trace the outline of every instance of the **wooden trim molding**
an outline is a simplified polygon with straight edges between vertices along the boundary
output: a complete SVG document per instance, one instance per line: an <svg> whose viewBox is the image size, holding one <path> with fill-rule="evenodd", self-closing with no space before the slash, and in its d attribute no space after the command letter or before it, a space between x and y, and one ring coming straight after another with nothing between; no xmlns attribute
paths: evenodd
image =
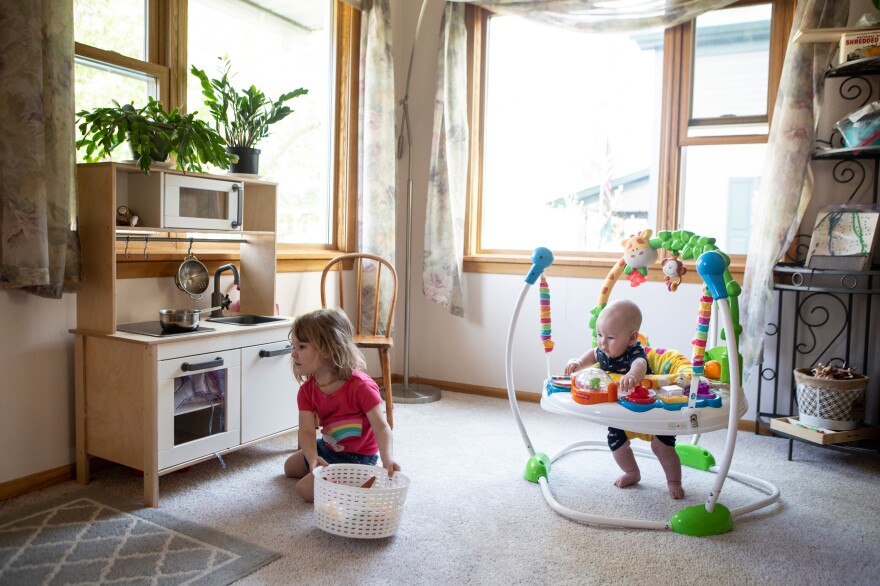
<svg viewBox="0 0 880 586"><path fill-rule="evenodd" d="M67 465L33 474L17 479L5 482L0 485L0 500L4 500L45 488L71 480L75 477L76 469L76 465L73 463Z"/></svg>
<svg viewBox="0 0 880 586"><path fill-rule="evenodd" d="M552 266L546 272L548 276L557 276L604 279L621 255L617 255L612 258L586 257L556 257ZM526 275L532 263L529 257L519 254L513 255L473 255L464 257L464 271L472 273ZM745 267L745 255L732 255L729 270L736 281L741 283ZM701 283L702 279L695 270L692 261L686 261L687 273L681 277L683 283ZM647 277L648 281L661 282L665 279L658 259L649 269Z"/></svg>
<svg viewBox="0 0 880 586"><path fill-rule="evenodd" d="M334 18L336 73L334 160L334 172L332 194L336 228L333 238L333 247L345 252L355 251L357 238L358 149L359 99L359 77L361 22L361 12L348 5L337 2Z"/></svg>

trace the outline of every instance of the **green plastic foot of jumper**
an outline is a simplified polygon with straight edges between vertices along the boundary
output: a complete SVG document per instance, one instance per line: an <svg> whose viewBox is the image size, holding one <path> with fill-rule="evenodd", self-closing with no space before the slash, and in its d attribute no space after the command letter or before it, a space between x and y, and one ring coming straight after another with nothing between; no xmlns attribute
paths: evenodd
<svg viewBox="0 0 880 586"><path fill-rule="evenodd" d="M733 521L731 513L725 506L716 503L711 513L706 510L705 505L695 505L681 510L673 515L670 521L670 528L677 533L693 536L702 536L717 535L729 532L733 529Z"/></svg>
<svg viewBox="0 0 880 586"><path fill-rule="evenodd" d="M536 452L528 461L525 469L524 478L531 482L536 483L541 476L547 477L551 467L551 459L544 453Z"/></svg>
<svg viewBox="0 0 880 586"><path fill-rule="evenodd" d="M683 465L703 471L709 471L711 467L715 465L715 460L713 455L705 449L697 445L689 444L681 444L677 443L675 449Z"/></svg>

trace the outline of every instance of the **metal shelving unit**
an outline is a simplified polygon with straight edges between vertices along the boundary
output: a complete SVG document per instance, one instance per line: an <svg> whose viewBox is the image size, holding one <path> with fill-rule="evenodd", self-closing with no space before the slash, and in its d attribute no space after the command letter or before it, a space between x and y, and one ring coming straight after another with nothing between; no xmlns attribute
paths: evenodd
<svg viewBox="0 0 880 586"><path fill-rule="evenodd" d="M795 383L791 374L794 369L812 367L821 362L855 367L858 372L870 375L867 397L866 421L876 425L880 419L880 386L877 375L880 340L876 334L880 320L880 270L848 271L809 268L797 263L779 263L774 271L777 313L767 332L767 349L773 348L773 361L761 363L757 394L758 418L756 433L772 419L796 415ZM830 449L880 454L880 443L876 439L835 444L813 444ZM789 439L788 457L790 461L794 441L810 441L774 430L773 433ZM768 394L773 396L770 409L763 409Z"/></svg>
<svg viewBox="0 0 880 586"><path fill-rule="evenodd" d="M880 361L878 355L880 320L880 269L857 271L808 268L803 261L807 246L797 246L798 261L778 263L774 270L774 287L777 313L766 334L765 354L772 359L761 364L758 383L756 433L769 429L769 420L796 415L795 384L792 372L795 368L811 368L819 363L851 366L869 376L865 420L872 425L880 425ZM871 202L876 205L880 191L880 146L844 148L841 134L835 130L827 140L818 139L812 159L818 161L837 161L832 170L832 178L849 204L866 184L871 186ZM871 101L872 96L879 93L880 58L869 58L842 64L829 70L825 76L842 78L838 96L852 104L854 110ZM773 429L772 433L789 439L788 460L792 458L793 441L802 441L833 450L880 455L880 440L874 439L835 443L821 443Z"/></svg>

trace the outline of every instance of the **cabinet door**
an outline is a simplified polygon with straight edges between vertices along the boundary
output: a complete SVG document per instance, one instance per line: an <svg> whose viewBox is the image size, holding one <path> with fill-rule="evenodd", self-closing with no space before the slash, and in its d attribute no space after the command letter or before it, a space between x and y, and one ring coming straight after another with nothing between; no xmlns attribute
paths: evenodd
<svg viewBox="0 0 880 586"><path fill-rule="evenodd" d="M241 426L241 441L243 443L296 427L298 420L296 397L299 385L293 377L291 359L291 347L288 341L279 342L243 348L241 356L242 379Z"/></svg>
<svg viewBox="0 0 880 586"><path fill-rule="evenodd" d="M231 350L159 361L158 402L159 470L238 446L240 442L240 404L241 374L239 349Z"/></svg>

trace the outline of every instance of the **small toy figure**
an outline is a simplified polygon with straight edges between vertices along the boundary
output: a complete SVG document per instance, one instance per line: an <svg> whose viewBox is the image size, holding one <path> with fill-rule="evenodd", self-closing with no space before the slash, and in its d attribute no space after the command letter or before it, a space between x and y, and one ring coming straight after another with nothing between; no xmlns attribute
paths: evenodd
<svg viewBox="0 0 880 586"><path fill-rule="evenodd" d="M682 281L682 277L687 271L687 270L683 263L676 257L664 258L662 261L662 271L665 276L665 281L667 288L670 292L675 292Z"/></svg>
<svg viewBox="0 0 880 586"><path fill-rule="evenodd" d="M139 222L139 217L133 213L131 209L123 205L117 208L116 219L116 226L128 226L135 227Z"/></svg>
<svg viewBox="0 0 880 586"><path fill-rule="evenodd" d="M652 234L652 230L645 230L636 235L631 236L620 243L624 246L624 258L626 262L624 273L630 281L632 287L635 287L647 281L647 267L651 265L657 258L657 252L651 246L649 241Z"/></svg>

